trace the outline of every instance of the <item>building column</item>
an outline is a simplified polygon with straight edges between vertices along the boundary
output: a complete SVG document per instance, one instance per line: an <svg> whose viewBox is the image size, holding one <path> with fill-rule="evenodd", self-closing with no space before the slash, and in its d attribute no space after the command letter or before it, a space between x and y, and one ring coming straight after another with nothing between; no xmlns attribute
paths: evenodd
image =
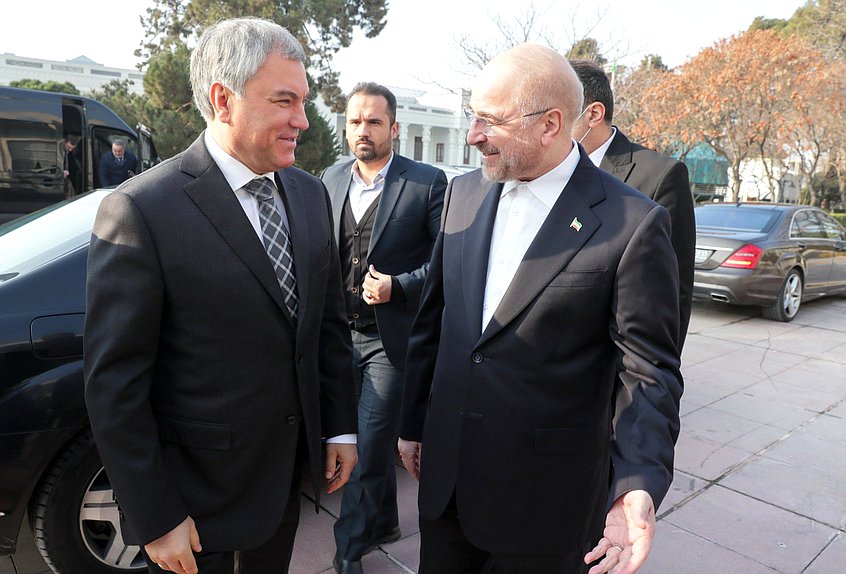
<svg viewBox="0 0 846 574"><path fill-rule="evenodd" d="M398 133L398 139L399 145L398 150L398 154L407 157L412 157L408 152L407 154L408 144L408 127L405 123L400 123Z"/></svg>
<svg viewBox="0 0 846 574"><path fill-rule="evenodd" d="M423 145L422 150L422 157L421 161L425 163L432 163L430 160L429 148L431 137L431 126L423 125L422 128L422 141Z"/></svg>
<svg viewBox="0 0 846 574"><path fill-rule="evenodd" d="M463 165L463 159L465 140L463 136L464 130L457 128L452 128L450 131L451 135L450 144L449 161L446 163L453 165Z"/></svg>

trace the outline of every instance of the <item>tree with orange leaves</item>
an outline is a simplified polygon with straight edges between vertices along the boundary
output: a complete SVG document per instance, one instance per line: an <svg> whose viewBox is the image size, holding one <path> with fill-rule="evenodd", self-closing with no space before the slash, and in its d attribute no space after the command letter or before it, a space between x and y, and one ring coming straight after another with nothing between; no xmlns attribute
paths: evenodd
<svg viewBox="0 0 846 574"><path fill-rule="evenodd" d="M752 30L742 34L718 41L644 92L645 106L632 129L634 135L661 149L677 148L686 149L704 141L729 162L733 196L738 197L741 180L741 167L746 160L761 159L773 192L777 194L779 174L774 166L785 161L791 151L786 141L797 134L796 102L808 102L821 93L809 87L817 82L815 76L825 62L821 55L800 38L782 36L770 30Z"/></svg>

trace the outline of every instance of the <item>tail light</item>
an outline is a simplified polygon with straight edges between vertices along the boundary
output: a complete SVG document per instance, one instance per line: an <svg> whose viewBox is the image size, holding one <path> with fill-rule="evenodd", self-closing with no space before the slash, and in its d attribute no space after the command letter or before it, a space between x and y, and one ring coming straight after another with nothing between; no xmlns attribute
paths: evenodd
<svg viewBox="0 0 846 574"><path fill-rule="evenodd" d="M725 260L720 267L750 269L754 269L762 255L764 251L759 247L752 244L747 244L736 251Z"/></svg>

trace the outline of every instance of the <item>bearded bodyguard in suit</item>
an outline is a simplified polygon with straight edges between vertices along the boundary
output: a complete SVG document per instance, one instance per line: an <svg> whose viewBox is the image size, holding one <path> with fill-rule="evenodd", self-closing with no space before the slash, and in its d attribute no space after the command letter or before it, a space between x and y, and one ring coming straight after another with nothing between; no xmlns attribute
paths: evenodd
<svg viewBox="0 0 846 574"><path fill-rule="evenodd" d="M454 179L447 191L442 222L409 346L399 447L405 467L420 480L421 574L486 573L559 574L589 573L633 573L645 562L654 536L655 510L670 487L682 389L678 349L678 281L667 210L593 165L571 137L571 129L583 103L582 86L564 57L545 47L521 44L492 60L475 80L467 114L471 124L466 140L483 154L483 169Z"/></svg>
<svg viewBox="0 0 846 574"><path fill-rule="evenodd" d="M642 192L651 199L668 210L670 216L672 229L671 237L679 269L680 327L680 350L686 337L691 311L694 268L694 257L696 236L693 197L690 190L688 170L684 163L630 141L618 127L612 125L614 108L613 93L608 77L603 70L590 61L578 60L571 63L584 88L584 107L573 128L573 137L582 144L594 164Z"/></svg>
<svg viewBox="0 0 846 574"><path fill-rule="evenodd" d="M384 86L368 82L355 85L349 96L346 111L346 138L356 160L329 167L321 177L328 189L333 206L336 239L339 244L348 318L353 342L354 370L359 399L358 464L344 489L339 518L334 528L337 551L333 565L340 574L361 574L361 558L372 547L399 539L395 458L407 343L440 222L446 179L443 171L393 153L392 144L398 133L396 96Z"/></svg>
<svg viewBox="0 0 846 574"><path fill-rule="evenodd" d="M103 200L96 219L89 258L85 347L86 398L95 438L124 517L126 542L143 545L151 572L265 574L287 572L299 513L299 465L305 463L316 490L325 477L330 493L345 483L356 460L355 445L332 442L336 436L356 434L351 352L328 196L319 180L293 167L297 135L308 127L303 105L308 93L302 46L284 28L263 19L234 19L214 24L203 33L191 57L191 79L195 103L207 121L207 129L186 151L129 181ZM321 464L321 437L328 437L325 465Z"/></svg>

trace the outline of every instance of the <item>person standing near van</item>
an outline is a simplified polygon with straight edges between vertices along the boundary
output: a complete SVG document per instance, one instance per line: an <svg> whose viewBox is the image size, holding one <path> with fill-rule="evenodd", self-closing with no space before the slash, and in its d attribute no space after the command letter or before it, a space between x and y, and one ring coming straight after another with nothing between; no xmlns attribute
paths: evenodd
<svg viewBox="0 0 846 574"><path fill-rule="evenodd" d="M122 140L118 139L113 142L111 151L105 153L101 156L98 170L99 174L99 182L101 187L115 186L121 184L137 171L137 159L133 153L126 148L126 143Z"/></svg>

